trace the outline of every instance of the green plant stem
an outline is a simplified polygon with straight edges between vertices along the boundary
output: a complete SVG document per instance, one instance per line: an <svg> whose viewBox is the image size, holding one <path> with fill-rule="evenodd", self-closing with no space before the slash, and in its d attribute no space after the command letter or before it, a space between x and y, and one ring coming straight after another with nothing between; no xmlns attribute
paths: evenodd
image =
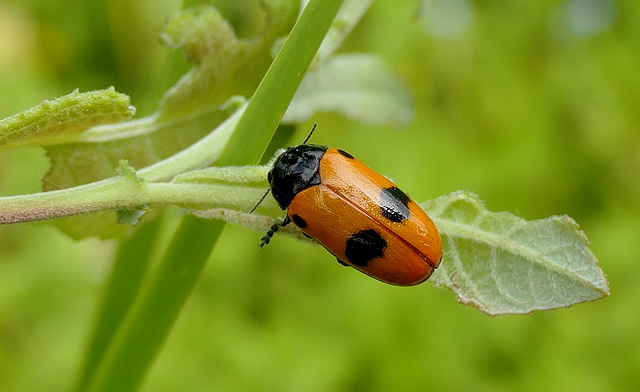
<svg viewBox="0 0 640 392"><path fill-rule="evenodd" d="M161 224L160 220L156 220L138 229L134 236L125 240L120 245L112 269L103 303L98 314L86 354L85 366L81 374L77 391L83 391L97 368L101 359L125 317L135 298L135 294L140 291L140 287L148 269L151 259L151 255L155 244L154 240Z"/></svg>
<svg viewBox="0 0 640 392"><path fill-rule="evenodd" d="M57 191L9 197L3 200L0 224L35 221L56 218L78 214L111 209L127 209L149 204L200 205L216 208L250 209L265 190L245 186L218 184L166 183L152 183L140 182L124 177L117 177L110 181Z"/></svg>
<svg viewBox="0 0 640 392"><path fill-rule="evenodd" d="M206 231L198 231L190 230L191 223L198 218L188 216L183 222L153 277L147 283L111 344L89 385L88 390L93 392L122 391L134 391L140 386L152 361L162 346L181 309L192 291L211 250L211 238L217 238L225 224L221 222L211 222ZM188 252L183 251L188 247Z"/></svg>

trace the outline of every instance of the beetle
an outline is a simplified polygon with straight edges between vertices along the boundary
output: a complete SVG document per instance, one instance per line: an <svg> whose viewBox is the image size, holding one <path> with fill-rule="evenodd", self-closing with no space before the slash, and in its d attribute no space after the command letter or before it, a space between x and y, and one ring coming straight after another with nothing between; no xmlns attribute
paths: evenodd
<svg viewBox="0 0 640 392"><path fill-rule="evenodd" d="M376 279L393 285L412 286L426 281L438 266L442 257L441 236L429 216L410 197L387 178L373 170L344 150L306 143L302 144L288 148L276 158L267 176L271 193L282 210L286 210L286 216L281 223L274 224L262 239L261 246L267 245L278 229L293 222L305 235L314 239L334 255L341 264L352 267Z"/></svg>

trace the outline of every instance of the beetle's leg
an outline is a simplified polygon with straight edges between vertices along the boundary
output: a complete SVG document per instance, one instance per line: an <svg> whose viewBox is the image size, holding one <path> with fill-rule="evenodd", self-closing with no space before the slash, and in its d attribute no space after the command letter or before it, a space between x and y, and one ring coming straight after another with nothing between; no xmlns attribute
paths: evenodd
<svg viewBox="0 0 640 392"><path fill-rule="evenodd" d="M291 223L291 220L287 214L282 222L273 224L265 235L261 238L261 242L260 247L264 247L264 246L269 244L271 239L276 232L277 232L280 227L283 227Z"/></svg>

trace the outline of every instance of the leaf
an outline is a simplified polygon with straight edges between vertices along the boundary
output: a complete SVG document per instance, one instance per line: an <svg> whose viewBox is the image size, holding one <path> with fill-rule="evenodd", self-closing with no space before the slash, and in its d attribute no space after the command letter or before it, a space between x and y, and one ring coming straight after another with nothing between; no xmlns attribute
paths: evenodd
<svg viewBox="0 0 640 392"><path fill-rule="evenodd" d="M372 125L381 125L406 126L413 117L413 105L409 92L381 57L367 54L344 54L334 56L308 72L282 122L293 123L304 121L317 111L332 111L340 113L353 120Z"/></svg>
<svg viewBox="0 0 640 392"><path fill-rule="evenodd" d="M85 184L113 176L120 160L125 158L135 169L140 169L172 156L185 149L210 133L229 116L225 103L234 95L251 96L271 61L270 48L276 38L287 34L297 17L297 3L289 1L271 1L263 3L267 21L259 36L248 39L237 39L230 26L213 7L207 6L179 12L168 20L163 37L165 43L174 48L184 48L188 56L198 64L184 76L167 93L160 104L160 111L149 117L88 130L85 139L70 143L46 147L51 161L51 169L44 179L44 190L53 190ZM56 220L55 224L69 235L75 238L97 235L103 238L120 237L129 232L131 228L117 225L115 212L111 211L93 215L86 215Z"/></svg>
<svg viewBox="0 0 640 392"><path fill-rule="evenodd" d="M43 189L49 191L68 188L97 181L114 176L120 160L125 159L133 167L137 169L146 167L158 161L172 156L177 152L185 149L194 144L213 129L216 123L224 119L226 113L218 111L194 118L184 119L170 123L157 124L152 135L144 135L118 140L96 143L68 144L47 147L47 152L52 164L51 168L44 178ZM103 211L95 213L81 215L50 221L54 225L73 238L78 239L96 235L101 238L121 238L129 234L133 228L129 225L118 224L118 219L115 211ZM113 126L127 126L124 122ZM150 212L146 219L155 215Z"/></svg>
<svg viewBox="0 0 640 392"><path fill-rule="evenodd" d="M574 304L598 299L609 295L608 283L588 245L587 238L572 218L565 216L555 216L545 219L527 221L505 212L499 213L487 211L474 194L457 192L423 204L443 236L444 259L430 280L437 285L444 286L455 292L460 302L471 305L490 315L507 314L523 314L538 310L570 306Z"/></svg>
<svg viewBox="0 0 640 392"><path fill-rule="evenodd" d="M221 105L233 95L251 96L272 60L270 49L276 39L287 34L291 28L296 17L297 3L289 1L262 2L267 16L266 25L259 36L248 39L237 39L232 28L212 6L204 6L185 10L169 18L161 38L164 44L174 49L181 48L185 50L188 58L199 64L181 78L165 95L160 106L160 120L173 117L190 115L209 108Z"/></svg>
<svg viewBox="0 0 640 392"><path fill-rule="evenodd" d="M276 36L285 35L295 19L294 8L289 1L271 2L265 10L270 19L260 36L249 39L236 39L232 29L213 7L207 6L182 11L169 18L162 35L164 42L174 48L184 48L197 65L180 80L165 96L160 106L160 112L146 118L89 131L90 138L83 140L79 143L67 144L48 148L53 167L45 180L49 184L45 189L65 188L110 177L121 159L127 160L131 166L140 169L166 158L184 149L209 133L230 114L222 106L234 95L251 95L271 61L269 47ZM251 67L251 72L245 72L244 67ZM247 74L253 75L247 83Z"/></svg>
<svg viewBox="0 0 640 392"><path fill-rule="evenodd" d="M93 126L118 122L131 118L135 112L135 108L130 105L130 100L128 96L117 92L112 87L108 89L81 93L77 90L67 95L55 99L51 101L45 100L40 104L10 117L0 120L0 149L47 145L76 140L80 134Z"/></svg>
<svg viewBox="0 0 640 392"><path fill-rule="evenodd" d="M175 49L181 48L185 50L187 58L195 63L199 63L217 53L221 52L227 48L237 44L237 38L233 29L214 7L201 6L186 9L171 16L167 21L164 30L160 36L161 42L168 47Z"/></svg>

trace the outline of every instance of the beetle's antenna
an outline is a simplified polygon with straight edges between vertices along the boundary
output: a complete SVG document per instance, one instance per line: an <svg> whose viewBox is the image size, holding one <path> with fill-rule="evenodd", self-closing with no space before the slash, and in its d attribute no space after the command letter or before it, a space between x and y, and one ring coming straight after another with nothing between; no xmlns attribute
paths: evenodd
<svg viewBox="0 0 640 392"><path fill-rule="evenodd" d="M249 212L249 214L252 214L264 200L269 193L270 191L270 187L263 195L257 203Z"/></svg>
<svg viewBox="0 0 640 392"><path fill-rule="evenodd" d="M307 142L311 137L315 130L317 126L317 122L316 124L314 124L310 132L303 142L302 144L306 144Z"/></svg>

